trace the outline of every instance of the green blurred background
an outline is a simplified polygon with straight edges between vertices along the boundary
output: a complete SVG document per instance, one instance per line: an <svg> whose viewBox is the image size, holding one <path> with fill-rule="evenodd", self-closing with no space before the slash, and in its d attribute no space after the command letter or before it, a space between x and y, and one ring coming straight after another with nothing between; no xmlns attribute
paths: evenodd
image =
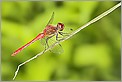
<svg viewBox="0 0 122 82"><path fill-rule="evenodd" d="M101 81L108 80L120 80L121 78L121 67L120 44L120 36L121 22L120 24L121 18L121 12L120 7L113 12L108 15L97 22L80 31L80 32L71 38L61 43L62 47L63 45L64 53L60 55L58 55L54 54L48 51L46 53L21 67L17 76L15 80L97 80ZM72 1L66 2L59 2L61 1L53 2L29 2L23 1L25 2L2 2L2 56L1 58L2 62L2 80L12 80L15 71L18 65L28 59L32 57L42 51L42 47L40 45L40 41L38 41L33 44L25 49L17 55L18 56L12 57L11 55L15 50L26 43L32 39L45 28L45 26L50 18L52 14L52 12L55 12L55 15L53 23L54 25L58 23L59 22L61 22L65 24L65 29L71 28L75 30L86 23L90 20L97 16L118 3L120 3L116 1L104 2L96 2L98 1L90 2L70 2ZM65 32L67 32L66 29Z"/></svg>

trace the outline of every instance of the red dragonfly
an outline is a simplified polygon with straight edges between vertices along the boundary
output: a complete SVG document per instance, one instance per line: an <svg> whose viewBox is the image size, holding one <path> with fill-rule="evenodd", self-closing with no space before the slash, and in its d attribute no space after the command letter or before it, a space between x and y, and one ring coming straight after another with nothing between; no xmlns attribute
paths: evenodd
<svg viewBox="0 0 122 82"><path fill-rule="evenodd" d="M11 56L15 56L21 51L27 47L31 44L38 40L40 40L46 37L47 37L46 40L47 46L49 47L48 43L48 39L49 39L54 36L56 36L56 40L58 41L58 34L63 35L64 33L60 31L63 31L64 27L64 24L62 23L58 23L56 26L52 25L51 24L53 20L54 16L54 11L47 25L46 24L46 28L42 31L44 32L38 34L36 37L26 44L15 51Z"/></svg>

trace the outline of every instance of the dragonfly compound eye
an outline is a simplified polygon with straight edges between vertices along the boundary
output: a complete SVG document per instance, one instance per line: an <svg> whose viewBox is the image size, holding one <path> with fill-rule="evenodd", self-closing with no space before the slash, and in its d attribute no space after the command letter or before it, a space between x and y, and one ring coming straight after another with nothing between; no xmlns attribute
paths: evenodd
<svg viewBox="0 0 122 82"><path fill-rule="evenodd" d="M62 23L58 23L57 26L60 31L62 31L64 28L64 24Z"/></svg>

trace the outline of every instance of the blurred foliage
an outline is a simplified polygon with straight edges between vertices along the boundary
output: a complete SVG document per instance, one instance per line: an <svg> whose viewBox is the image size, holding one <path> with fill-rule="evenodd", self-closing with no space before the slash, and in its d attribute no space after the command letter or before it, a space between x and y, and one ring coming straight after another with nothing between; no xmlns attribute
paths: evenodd
<svg viewBox="0 0 122 82"><path fill-rule="evenodd" d="M21 67L17 76L16 80L96 80L100 81L109 80L120 80L121 78L121 67L120 44L120 32L121 24L120 22L121 18L121 14L120 7L113 12L108 15L97 22L89 26L74 36L70 39L61 43L63 47L64 51L64 53L60 55L57 55L50 52L46 52L45 54L30 62ZM31 2L23 1L25 2L2 2L2 26L1 31L2 29L2 58L1 56L2 64L2 80L12 80L15 71L18 65L28 59L32 57L42 51L42 46L40 46L40 41L38 41L33 44L25 49L16 56L14 57L10 57L14 50L15 50L26 43L30 40L34 38L38 33L42 32L42 31L50 18L52 12L55 12L55 16L54 19L53 24L58 24L56 23L61 22L65 24L65 30L63 31L67 32L67 29L72 28L74 30L78 28L92 19L118 3L117 1L109 1L103 2L105 1L99 2L96 1L92 2L72 2L74 1L63 2L59 1L55 2L33 2L35 1Z"/></svg>

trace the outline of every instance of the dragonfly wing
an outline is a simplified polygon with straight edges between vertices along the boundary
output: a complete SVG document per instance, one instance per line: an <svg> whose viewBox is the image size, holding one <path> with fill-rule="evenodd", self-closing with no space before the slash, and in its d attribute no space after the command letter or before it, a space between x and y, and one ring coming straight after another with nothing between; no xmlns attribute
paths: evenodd
<svg viewBox="0 0 122 82"><path fill-rule="evenodd" d="M53 12L51 17L46 26L49 26L47 25L52 24L54 17L54 12Z"/></svg>
<svg viewBox="0 0 122 82"><path fill-rule="evenodd" d="M55 46L51 49L51 53L52 52L56 54L62 54L64 51L61 45L62 44L59 44Z"/></svg>
<svg viewBox="0 0 122 82"><path fill-rule="evenodd" d="M41 45L45 46L46 42L46 37L45 37L40 40L41 44Z"/></svg>
<svg viewBox="0 0 122 82"><path fill-rule="evenodd" d="M46 49L51 46L56 42L55 37L51 37L53 38L48 39L47 43L46 40L48 37L46 37L40 40L41 44L41 46L44 46L40 48L45 49ZM62 48L61 44L59 44L50 49L51 52L56 54L60 54L64 52L63 48Z"/></svg>
<svg viewBox="0 0 122 82"><path fill-rule="evenodd" d="M46 42L47 37L44 37L44 38L40 40L41 44L41 49L45 50L46 49L49 47Z"/></svg>

